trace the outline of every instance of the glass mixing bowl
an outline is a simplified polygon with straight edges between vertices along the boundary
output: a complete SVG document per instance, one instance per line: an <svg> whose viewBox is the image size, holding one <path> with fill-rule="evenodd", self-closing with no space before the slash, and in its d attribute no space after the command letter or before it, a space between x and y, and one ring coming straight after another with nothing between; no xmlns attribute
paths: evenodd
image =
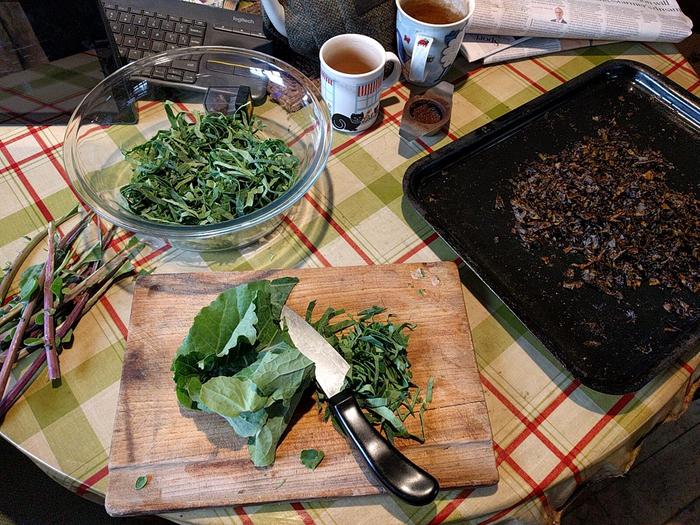
<svg viewBox="0 0 700 525"><path fill-rule="evenodd" d="M164 239L181 248L200 251L222 250L249 245L273 230L316 181L325 167L331 149L331 128L327 108L312 82L292 66L263 53L228 47L194 47L173 50L131 63L103 80L87 95L74 112L66 130L64 149L64 161L72 185L84 201L101 217L142 237ZM179 110L232 112L249 94L253 103L254 115L262 121L261 137L282 138L300 160L297 178L292 187L268 205L251 213L221 223L206 225L180 225L159 223L142 218L130 211L119 191L132 177L133 167L124 157L124 151L149 139L160 130L171 128L163 106L166 101L175 102Z"/></svg>

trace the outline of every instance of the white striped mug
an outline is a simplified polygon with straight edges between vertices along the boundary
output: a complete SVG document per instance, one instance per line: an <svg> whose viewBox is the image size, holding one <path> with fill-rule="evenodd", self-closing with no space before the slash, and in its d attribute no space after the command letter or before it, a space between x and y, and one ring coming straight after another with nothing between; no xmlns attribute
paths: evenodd
<svg viewBox="0 0 700 525"><path fill-rule="evenodd" d="M344 34L332 38L325 42L319 52L321 67L321 93L330 110L332 123L335 129L345 132L360 132L372 126L378 116L381 91L397 82L401 72L401 65L397 56L390 52L385 51L379 42L367 36L358 34ZM385 62L392 62L393 67L388 76L384 78Z"/></svg>

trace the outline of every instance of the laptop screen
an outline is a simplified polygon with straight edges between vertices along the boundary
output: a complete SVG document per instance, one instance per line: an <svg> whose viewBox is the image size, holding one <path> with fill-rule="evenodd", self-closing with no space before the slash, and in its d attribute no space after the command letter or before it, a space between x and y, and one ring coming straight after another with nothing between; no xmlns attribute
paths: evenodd
<svg viewBox="0 0 700 525"><path fill-rule="evenodd" d="M83 97L107 75L115 71L126 62L142 58L145 49L150 54L162 52L172 46L202 45L204 33L202 27L184 23L165 29L149 25L160 21L149 15L144 18L146 8L157 12L158 18L163 18L169 7L173 8L172 16L188 12L183 3L173 0L61 0L57 2L48 0L22 0L11 2L0 2L0 125L34 125L65 124ZM247 36L217 25L225 26L230 17L229 10L245 10L257 7L247 0L183 0L191 3L194 14L185 16L207 21L211 27L207 35L207 45L230 45L259 49L268 42L255 36ZM131 122L134 117L131 110L127 111L121 103L115 103L114 111L108 113L123 122ZM217 8L208 10L201 5ZM124 100L115 94L114 99Z"/></svg>
<svg viewBox="0 0 700 525"><path fill-rule="evenodd" d="M38 125L66 123L72 112L86 93L108 74L117 69L116 54L107 33L102 11L97 0L76 0L56 2L41 0L22 0L18 2L0 2L0 125Z"/></svg>

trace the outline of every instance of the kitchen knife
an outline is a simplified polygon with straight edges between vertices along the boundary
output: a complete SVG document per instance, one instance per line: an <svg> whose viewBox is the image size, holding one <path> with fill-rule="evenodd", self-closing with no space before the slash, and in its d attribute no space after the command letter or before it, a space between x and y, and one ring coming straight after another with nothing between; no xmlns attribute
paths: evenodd
<svg viewBox="0 0 700 525"><path fill-rule="evenodd" d="M411 462L391 444L383 438L365 418L356 402L350 389L343 389L345 378L351 367L336 350L317 331L295 312L285 306L281 312L292 341L302 354L314 362L316 381L327 397L335 418L381 483L396 496L413 505L425 505L435 498L439 490L438 482L429 474Z"/></svg>

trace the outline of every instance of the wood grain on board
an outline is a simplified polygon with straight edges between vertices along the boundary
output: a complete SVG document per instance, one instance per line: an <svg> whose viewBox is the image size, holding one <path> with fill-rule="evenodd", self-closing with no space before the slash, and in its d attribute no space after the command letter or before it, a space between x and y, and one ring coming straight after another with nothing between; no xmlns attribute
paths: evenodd
<svg viewBox="0 0 700 525"><path fill-rule="evenodd" d="M106 507L111 515L159 513L185 509L374 494L384 492L341 435L315 411L312 399L302 403L279 446L274 466L256 469L250 461L245 439L239 438L220 416L180 408L176 398L170 368L174 354L187 333L197 312L230 286L253 280L293 276L300 278L287 303L302 316L310 300L317 300L316 316L329 306L355 313L375 304L386 307L398 320L417 323L408 348L415 383L424 388L430 376L435 378L433 400L425 415L425 444L397 439L397 446L407 457L433 474L444 488L492 484L498 480L488 416L475 359L458 272L453 263L434 263L376 266L281 270L233 273L165 274L139 278L136 284L111 449ZM325 451L325 458L316 470L309 470L299 462L300 451L311 447ZM141 491L133 489L136 478L149 475L149 482ZM418 419L407 418L408 430L415 433L420 429Z"/></svg>

